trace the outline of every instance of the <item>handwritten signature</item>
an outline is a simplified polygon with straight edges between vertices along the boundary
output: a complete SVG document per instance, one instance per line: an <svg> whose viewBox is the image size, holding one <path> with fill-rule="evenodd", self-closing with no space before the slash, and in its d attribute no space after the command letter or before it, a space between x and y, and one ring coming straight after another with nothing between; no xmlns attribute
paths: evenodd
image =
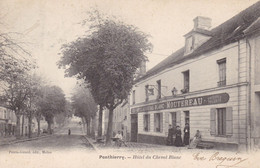
<svg viewBox="0 0 260 168"><path fill-rule="evenodd" d="M207 161L205 160L212 162L214 161L217 162L216 168L230 168L234 167L239 168L243 168L240 164L248 159L249 158L244 158L237 156L225 157L227 156L220 156L220 153L218 152L216 152L208 158L202 155L201 153L197 153L193 154L193 159L199 161Z"/></svg>

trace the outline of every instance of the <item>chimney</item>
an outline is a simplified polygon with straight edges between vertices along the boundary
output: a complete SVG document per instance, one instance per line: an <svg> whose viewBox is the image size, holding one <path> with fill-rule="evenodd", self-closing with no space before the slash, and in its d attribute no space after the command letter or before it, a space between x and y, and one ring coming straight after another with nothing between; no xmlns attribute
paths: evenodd
<svg viewBox="0 0 260 168"><path fill-rule="evenodd" d="M209 30L210 30L211 26L211 20L212 22L211 18L199 16L197 16L194 20L193 18L194 24L194 30L200 29Z"/></svg>

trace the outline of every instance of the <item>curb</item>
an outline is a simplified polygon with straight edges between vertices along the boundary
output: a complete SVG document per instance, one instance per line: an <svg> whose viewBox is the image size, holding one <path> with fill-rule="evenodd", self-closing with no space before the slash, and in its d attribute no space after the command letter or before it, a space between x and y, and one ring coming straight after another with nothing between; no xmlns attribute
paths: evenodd
<svg viewBox="0 0 260 168"><path fill-rule="evenodd" d="M32 138L28 139L30 138L26 139L13 141L7 143L1 144L0 145L1 146L10 145L14 144L28 141L37 140L42 138L46 138L54 135L53 133L52 135L48 135L39 137Z"/></svg>
<svg viewBox="0 0 260 168"><path fill-rule="evenodd" d="M94 144L92 141L93 140L91 140L86 136L84 135L83 137L89 142L96 152L97 150L98 152L98 149Z"/></svg>

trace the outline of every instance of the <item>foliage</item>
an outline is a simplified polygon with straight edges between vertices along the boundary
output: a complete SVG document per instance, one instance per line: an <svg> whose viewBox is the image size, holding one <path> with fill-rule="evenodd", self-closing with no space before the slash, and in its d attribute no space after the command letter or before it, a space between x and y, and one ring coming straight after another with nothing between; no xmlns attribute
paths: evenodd
<svg viewBox="0 0 260 168"><path fill-rule="evenodd" d="M50 126L53 122L54 115L60 113L65 112L66 101L65 96L61 88L60 88L56 86L45 86L43 89L43 96L39 101L38 103L37 103L39 107L41 112L48 124L48 128L50 129Z"/></svg>
<svg viewBox="0 0 260 168"><path fill-rule="evenodd" d="M112 130L113 110L127 98L134 82L135 74L143 61L146 61L145 52L151 50L152 46L148 39L149 36L142 32L132 25L127 25L122 22L103 17L102 17L97 10L91 17L92 23L89 28L91 32L86 36L78 39L62 47L62 58L58 63L59 67L65 68L66 76L75 76L80 79L84 79L88 85L96 103L109 109L109 116L107 136L107 144L111 143L110 138L112 135Z"/></svg>
<svg viewBox="0 0 260 168"><path fill-rule="evenodd" d="M96 115L97 110L97 106L89 90L83 86L76 86L75 88L75 92L73 93L72 100L72 106L75 111L75 115L79 117L83 117L85 118L87 122Z"/></svg>
<svg viewBox="0 0 260 168"><path fill-rule="evenodd" d="M93 96L95 100L98 104L103 104L108 108L114 108L125 99L126 99L132 87L134 79L134 75L137 69L146 58L144 54L147 51L151 49L151 45L148 41L148 35L141 32L133 26L124 24L122 22L106 19L99 24L92 26L93 30L92 34L86 37L80 38L75 41L63 46L62 51L63 56L58 63L59 66L66 68L66 76L76 76L81 79L85 79L89 85Z"/></svg>

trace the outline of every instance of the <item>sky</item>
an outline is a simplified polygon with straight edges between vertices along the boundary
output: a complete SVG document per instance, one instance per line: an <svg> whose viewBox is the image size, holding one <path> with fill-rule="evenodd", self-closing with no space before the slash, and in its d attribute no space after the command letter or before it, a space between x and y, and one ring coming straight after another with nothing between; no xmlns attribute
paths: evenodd
<svg viewBox="0 0 260 168"><path fill-rule="evenodd" d="M58 68L56 64L60 57L60 49L62 45L72 41L81 36L87 31L87 27L83 26L79 23L87 17L87 13L91 8L95 8L108 15L113 15L126 23L136 26L142 31L151 35L150 41L153 45L153 53L147 54L149 61L147 64L147 71L175 51L184 46L184 35L190 31L193 27L193 19L197 16L205 16L212 19L212 29L258 1L256 0L141 0L143 1L135 0L0 0L0 32L18 32L24 35L19 40L25 42L25 47L37 61L39 68L37 71L53 84L60 86L64 91L67 97L70 97L73 88L76 83L76 78L64 78L64 70Z"/></svg>

